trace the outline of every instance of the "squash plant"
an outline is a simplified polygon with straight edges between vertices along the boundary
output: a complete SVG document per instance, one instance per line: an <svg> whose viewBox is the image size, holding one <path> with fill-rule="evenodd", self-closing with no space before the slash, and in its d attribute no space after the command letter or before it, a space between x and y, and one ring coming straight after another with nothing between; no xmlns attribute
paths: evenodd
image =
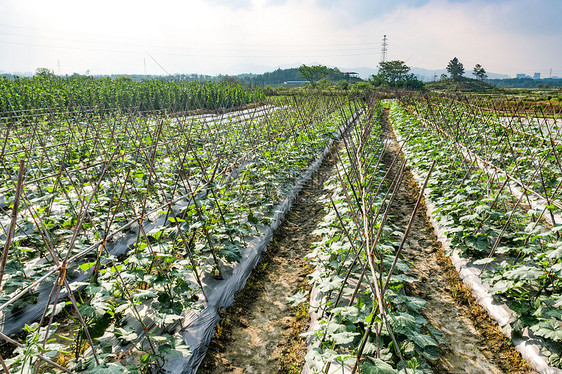
<svg viewBox="0 0 562 374"><path fill-rule="evenodd" d="M40 336L40 351L64 362L69 370L110 371L161 370L167 358L190 355L180 335L187 315L206 307L207 297L203 282L209 277L222 278L225 267L234 267L243 255L247 243L257 235L261 226L268 223L275 207L331 139L335 131L357 108L344 97L287 98L276 107L271 106L219 115L171 115L157 111L85 109L67 112L52 110L7 120L1 162L0 191L4 204L0 211L0 220L5 231L14 197L13 165L24 159L27 174L13 242L9 249L0 308L7 333L18 332L23 325L20 311L33 311L41 326L29 334ZM73 324L72 334L63 336L60 328L54 330L64 347L58 354L42 332L55 328L54 318ZM134 364L124 367L113 351L118 346L133 357Z"/></svg>
<svg viewBox="0 0 562 374"><path fill-rule="evenodd" d="M446 100L431 98L431 100L410 100L409 104L415 107L414 113L408 112L396 102L392 105L391 116L395 130L408 139L404 147L415 171L422 175L429 167L429 158L437 159L438 166L430 181L427 195L435 205L436 219L444 230L453 250L470 259L482 267L482 279L489 284L489 291L502 301L506 301L513 312L509 330L515 336L528 329L550 343L542 349L552 366L561 367L559 350L562 337L559 333L562 316L559 300L562 294L560 279L562 264L559 247L561 223L555 217L559 212L556 193L561 170L556 166L544 167L558 162L552 143L543 141L545 126L530 118L525 123L531 126L524 129L526 133L516 130L511 124L514 119L505 120L508 116L485 109L487 114L496 124L480 128L478 122L474 121L474 109L469 116L461 116L462 110L443 111ZM542 209L537 208L536 199L541 196L552 196ZM517 195L516 185L524 186ZM542 195L533 189L542 188ZM528 139L534 139L530 145Z"/></svg>
<svg viewBox="0 0 562 374"><path fill-rule="evenodd" d="M370 114L362 119L344 140L344 146L339 153L339 161L333 175L325 185L329 192L324 199L326 215L313 234L320 238L309 257L316 269L309 277L309 282L317 288L323 298L318 306L312 302L311 309L321 318L318 328L306 334L311 337L313 349L305 357L315 372L323 372L337 364L367 373L376 372L431 372L427 360L436 360L438 356L438 342L441 338L439 332L431 328L420 312L425 306L424 300L406 295L404 291L404 283L416 281L404 274L410 266L397 251L399 245L395 240L395 235L400 234L392 224L386 221L386 211L391 202L392 190L396 185L387 178L387 174L380 162L383 145L380 140L380 107L375 103ZM368 256L376 256L374 272L369 271ZM372 253L365 253L364 247L373 243Z"/></svg>

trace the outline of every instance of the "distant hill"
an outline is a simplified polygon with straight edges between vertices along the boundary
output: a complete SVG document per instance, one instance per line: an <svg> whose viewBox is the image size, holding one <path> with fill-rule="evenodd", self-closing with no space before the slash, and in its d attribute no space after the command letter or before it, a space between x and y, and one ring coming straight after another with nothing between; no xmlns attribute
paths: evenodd
<svg viewBox="0 0 562 374"><path fill-rule="evenodd" d="M248 85L267 86L277 86L282 85L286 82L302 81L304 80L299 71L298 68L292 68L284 69L278 68L272 72L268 72L261 74L240 74L232 76L244 84ZM344 80L348 80L348 77L343 73L347 70L341 71L337 68L328 68L330 73L324 78L329 81L336 82ZM360 81L360 79L351 77L349 80L352 82Z"/></svg>
<svg viewBox="0 0 562 374"><path fill-rule="evenodd" d="M296 81L303 80L297 68L282 69L279 68L271 72L267 72L260 74L240 74L233 76L244 84L248 84L261 86L274 85L281 85L287 81Z"/></svg>

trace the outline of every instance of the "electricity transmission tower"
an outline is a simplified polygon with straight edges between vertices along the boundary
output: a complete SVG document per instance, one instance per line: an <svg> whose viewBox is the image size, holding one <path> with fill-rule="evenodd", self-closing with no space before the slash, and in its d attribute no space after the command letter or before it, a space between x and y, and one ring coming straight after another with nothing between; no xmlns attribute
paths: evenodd
<svg viewBox="0 0 562 374"><path fill-rule="evenodd" d="M381 62L386 62L387 56L387 45L388 47L387 41L387 37L388 36L384 35L381 51Z"/></svg>

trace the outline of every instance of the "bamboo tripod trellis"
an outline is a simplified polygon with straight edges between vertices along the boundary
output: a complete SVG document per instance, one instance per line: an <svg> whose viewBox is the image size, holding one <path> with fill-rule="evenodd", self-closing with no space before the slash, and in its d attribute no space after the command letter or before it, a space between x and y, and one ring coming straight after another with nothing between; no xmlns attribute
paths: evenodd
<svg viewBox="0 0 562 374"><path fill-rule="evenodd" d="M87 308L98 296L84 292L84 287L110 282L115 288L114 295L100 302L112 303L115 297L124 300L122 307L129 311L126 318L136 320L142 327L137 339L139 349L149 353L158 368L165 362L154 337L174 324L154 323L143 315L145 307L136 295L151 287L150 282L130 280L131 274L143 272L162 284L161 291L167 304L188 307L198 295L206 299L202 278L210 273L220 279L225 260L222 252L227 246L241 247L252 230L242 219L253 204L267 200L275 202L280 196L276 191L265 189L250 191L247 187L253 177L250 171L263 164L263 156L280 159L296 145L298 138L320 143L319 134L329 116L357 110L354 101L336 97L322 98L313 96L308 98L288 98L284 104L212 116L208 115L194 116L168 115L159 111L140 113L137 108L100 115L94 109L84 108L77 112L46 111L40 115L9 116L10 122L5 124L0 165L3 177L0 186L7 205L13 197L20 198L20 209L15 203L16 219L8 225L0 221L0 231L6 239L14 237L15 246L5 239L6 254L2 258L13 268L14 255L24 267L7 277L2 285L20 283L0 307L4 316L24 318L14 305L38 297L43 310L38 316L39 328L33 332L34 337L43 336L38 357L29 357L24 365L35 365L36 373L42 362L62 369L44 354L49 352L48 339L63 298L69 298L67 312L75 318L84 336L75 334L76 359L85 347L95 362L99 363L96 338L89 335L96 318ZM188 285L182 289L170 267L169 259L182 260L188 276L183 282ZM41 253L32 267L25 267L25 259L20 249L23 244ZM112 243L131 235L135 238L128 242L125 252L115 252ZM171 245L159 242L160 234L149 231L159 227L171 241ZM19 183L11 179L16 161L21 165ZM26 346L30 341L18 342L1 333L4 339L18 346ZM141 264L134 256L148 260L148 264ZM263 168L276 166L267 162ZM79 273L81 282L75 285Z"/></svg>

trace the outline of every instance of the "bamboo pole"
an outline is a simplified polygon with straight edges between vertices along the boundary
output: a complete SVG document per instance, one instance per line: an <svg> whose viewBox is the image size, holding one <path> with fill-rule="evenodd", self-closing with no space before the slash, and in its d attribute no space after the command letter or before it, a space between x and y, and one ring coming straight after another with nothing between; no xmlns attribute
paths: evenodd
<svg viewBox="0 0 562 374"><path fill-rule="evenodd" d="M22 186L24 178L24 160L21 160L19 167L18 178L16 188L16 192L12 210L10 226L8 232L2 255L0 267L0 290L1 288L2 280L4 275L9 251L13 235L14 235L17 218L20 199L22 191Z"/></svg>

